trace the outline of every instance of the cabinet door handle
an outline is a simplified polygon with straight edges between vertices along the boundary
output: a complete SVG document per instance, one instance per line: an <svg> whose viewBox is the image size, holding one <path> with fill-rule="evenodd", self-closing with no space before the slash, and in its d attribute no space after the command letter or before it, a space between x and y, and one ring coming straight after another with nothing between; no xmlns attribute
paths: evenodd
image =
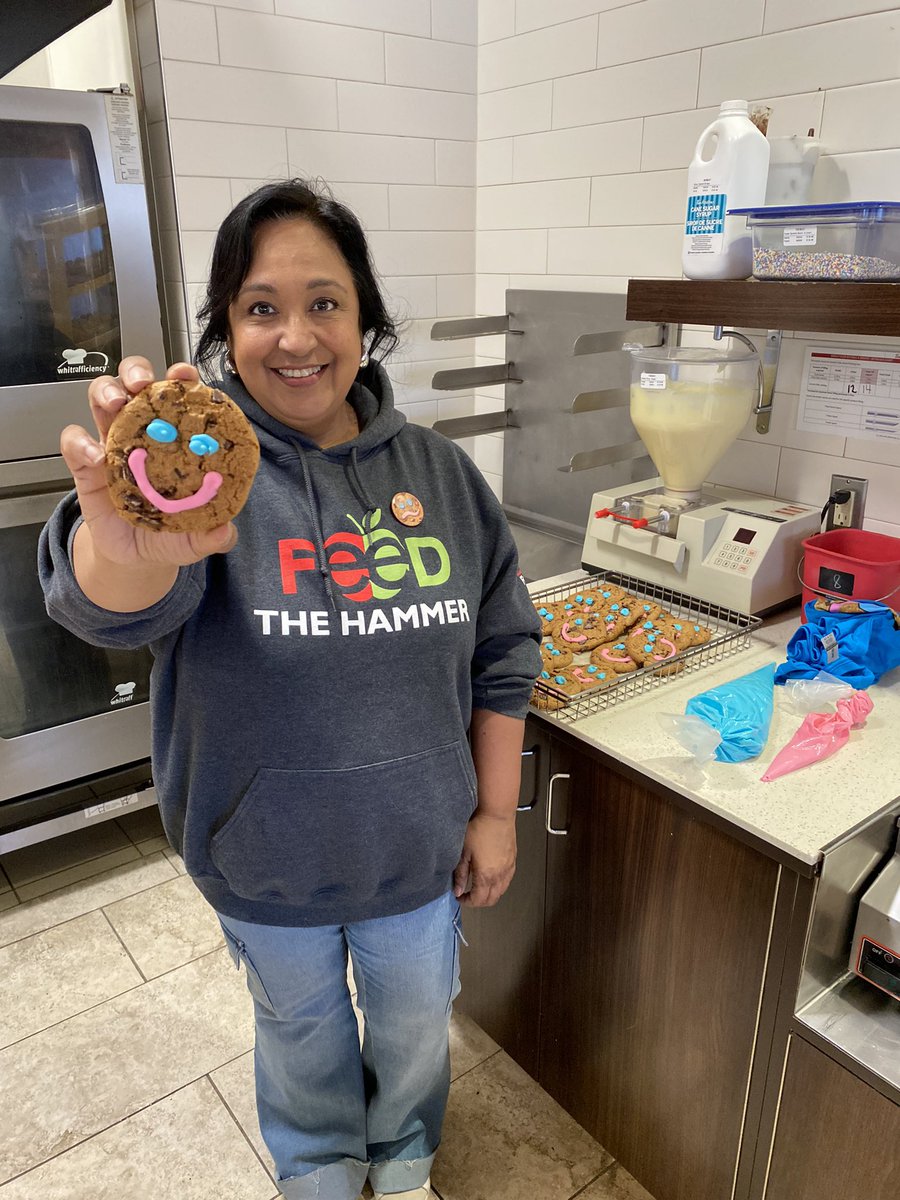
<svg viewBox="0 0 900 1200"><path fill-rule="evenodd" d="M535 778L535 787L533 797L529 804L518 805L516 811L519 812L529 812L533 810L537 803L537 781ZM537 747L520 752L522 759L531 758L534 760L534 770L536 770L536 766L538 759Z"/></svg>
<svg viewBox="0 0 900 1200"><path fill-rule="evenodd" d="M556 781L560 779L570 779L570 774L566 773L556 773L551 776L549 784L545 828L549 834L566 836L569 830L554 828L552 822L553 789Z"/></svg>

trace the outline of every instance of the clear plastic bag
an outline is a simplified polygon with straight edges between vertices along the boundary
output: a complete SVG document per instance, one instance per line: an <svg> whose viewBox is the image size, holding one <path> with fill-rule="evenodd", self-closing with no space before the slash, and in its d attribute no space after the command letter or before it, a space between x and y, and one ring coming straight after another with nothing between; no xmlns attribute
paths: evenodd
<svg viewBox="0 0 900 1200"><path fill-rule="evenodd" d="M820 671L813 679L794 679L784 684L784 697L787 704L800 713L810 713L831 711L838 700L851 696L854 691L853 687L825 671Z"/></svg>

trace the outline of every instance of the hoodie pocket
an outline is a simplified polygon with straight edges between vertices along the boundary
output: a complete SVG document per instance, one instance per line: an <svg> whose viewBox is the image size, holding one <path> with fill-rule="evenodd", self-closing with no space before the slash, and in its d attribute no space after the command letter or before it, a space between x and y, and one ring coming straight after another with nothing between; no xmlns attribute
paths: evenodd
<svg viewBox="0 0 900 1200"><path fill-rule="evenodd" d="M329 905L351 897L357 902L368 897L413 894L450 875L457 863L466 824L476 804L476 782L466 744L457 742L417 754L342 770L290 770L260 767L234 813L210 841L210 858L233 892L246 899L296 905Z"/></svg>

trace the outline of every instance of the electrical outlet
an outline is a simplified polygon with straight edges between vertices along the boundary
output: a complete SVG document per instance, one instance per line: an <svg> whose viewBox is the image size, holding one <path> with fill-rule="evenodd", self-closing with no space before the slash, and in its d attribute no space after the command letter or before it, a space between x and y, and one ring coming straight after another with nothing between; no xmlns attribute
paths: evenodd
<svg viewBox="0 0 900 1200"><path fill-rule="evenodd" d="M832 475L831 480L831 496L836 492L850 491L850 498L842 504L835 504L828 512L826 522L826 531L837 528L862 528L868 480L840 475Z"/></svg>

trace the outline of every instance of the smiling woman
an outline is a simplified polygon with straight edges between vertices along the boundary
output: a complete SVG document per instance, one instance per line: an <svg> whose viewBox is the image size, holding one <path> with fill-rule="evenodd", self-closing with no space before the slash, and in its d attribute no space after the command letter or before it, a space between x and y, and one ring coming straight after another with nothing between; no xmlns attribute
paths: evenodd
<svg viewBox="0 0 900 1200"><path fill-rule="evenodd" d="M284 424L308 436L323 448L347 441L358 433L356 413L346 398L362 363L362 335L359 304L351 271L333 241L306 219L282 219L265 223L255 234L249 275L229 307L227 345L235 371L259 405Z"/></svg>
<svg viewBox="0 0 900 1200"><path fill-rule="evenodd" d="M399 413L382 359L397 342L356 217L322 190L294 180L265 186L242 201L223 223L213 257L197 360L213 389L243 414L259 442L259 467L244 508L219 529L172 532L122 520L106 486L106 459L130 470L129 493L163 518L167 502L190 503L226 461L233 440L220 421L186 419L181 407L200 386L196 367L178 363L155 385L146 359L132 357L88 388L99 440L78 426L65 429L60 443L78 487L59 507L41 537L41 572L50 614L88 642L152 648L153 771L163 822L191 877L217 913L234 961L245 968L256 1014L256 1081L260 1127L277 1166L280 1190L290 1200L356 1200L367 1178L378 1196L426 1200L449 1088L449 1016L457 990L460 907L494 905L512 879L524 714L540 664L537 617L518 573L515 546L501 507L475 465L455 444ZM346 981L350 957L365 1028L362 1047ZM183 475L168 496L157 472L166 455ZM133 422L140 445L120 446L110 424ZM154 410L142 407L148 384Z"/></svg>

